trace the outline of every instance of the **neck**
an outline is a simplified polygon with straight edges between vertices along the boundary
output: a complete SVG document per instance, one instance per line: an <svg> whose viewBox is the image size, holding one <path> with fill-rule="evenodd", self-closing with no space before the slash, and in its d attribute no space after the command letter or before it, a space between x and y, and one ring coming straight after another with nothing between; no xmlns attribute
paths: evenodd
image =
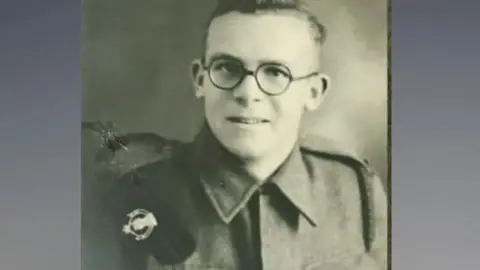
<svg viewBox="0 0 480 270"><path fill-rule="evenodd" d="M287 159L297 143L297 137L289 138L284 140L281 145L260 158L253 159L241 160L236 156L231 153L221 145L211 132L206 124L195 139L195 154L193 155L195 160L200 162L200 166L204 168L209 167L226 166L234 170L238 169L249 174L252 178L261 183L267 180L285 161ZM209 158L205 159L205 153L209 153Z"/></svg>
<svg viewBox="0 0 480 270"><path fill-rule="evenodd" d="M287 159L296 146L296 140L290 140L290 141L282 143L281 147L276 148L270 153L259 159L244 161L243 166L246 171L259 182L263 182L267 180Z"/></svg>

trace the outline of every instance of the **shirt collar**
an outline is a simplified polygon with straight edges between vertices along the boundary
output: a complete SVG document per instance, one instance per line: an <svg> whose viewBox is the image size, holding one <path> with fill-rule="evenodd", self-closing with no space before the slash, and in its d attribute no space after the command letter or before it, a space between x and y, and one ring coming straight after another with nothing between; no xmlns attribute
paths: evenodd
<svg viewBox="0 0 480 270"><path fill-rule="evenodd" d="M195 138L193 142L193 161L197 169L200 176L200 181L207 195L219 216L226 224L230 223L241 209L245 207L251 197L260 187L257 181L239 166L239 160L222 147L213 135L206 124ZM299 211L300 214L313 226L317 226L311 183L311 179L308 171L303 161L299 146L297 144L290 155L284 163L272 176L270 181L276 184L282 192Z"/></svg>

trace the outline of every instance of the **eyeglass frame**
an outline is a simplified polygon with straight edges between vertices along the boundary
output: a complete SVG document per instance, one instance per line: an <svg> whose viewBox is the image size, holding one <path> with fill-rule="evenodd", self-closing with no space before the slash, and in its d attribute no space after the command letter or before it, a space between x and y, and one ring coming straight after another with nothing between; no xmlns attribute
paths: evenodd
<svg viewBox="0 0 480 270"><path fill-rule="evenodd" d="M205 58L202 59L202 68L208 72L209 78L213 85L218 88L225 91L229 91L233 90L239 86L245 79L249 75L253 76L255 80L257 85L262 92L270 96L277 96L285 93L293 82L309 78L320 75L320 71L314 71L305 75L294 77L290 69L286 65L279 63L273 63L269 62L263 63L257 66L255 70L251 70L247 69L242 61L237 59L230 59L227 57L221 57L214 59L207 65L205 65ZM231 87L222 87L215 83L213 78L211 69L214 63L220 60L226 60L235 61L241 63L243 74L240 80L235 84ZM284 68L288 73L288 82L285 86L283 90L277 93L271 93L265 90L261 85L258 79L257 75L260 70L265 66L278 66Z"/></svg>

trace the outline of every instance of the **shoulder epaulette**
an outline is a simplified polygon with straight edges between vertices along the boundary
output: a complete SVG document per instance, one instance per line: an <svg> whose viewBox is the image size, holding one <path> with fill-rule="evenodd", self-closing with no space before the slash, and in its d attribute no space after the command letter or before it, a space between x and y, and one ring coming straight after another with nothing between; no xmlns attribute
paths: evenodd
<svg viewBox="0 0 480 270"><path fill-rule="evenodd" d="M335 156L339 158L349 159L367 168L369 167L368 162L364 159L360 158L358 154L354 150L347 147L342 147L339 142L329 138L319 135L308 134L303 136L300 140L300 148L313 154L328 156Z"/></svg>

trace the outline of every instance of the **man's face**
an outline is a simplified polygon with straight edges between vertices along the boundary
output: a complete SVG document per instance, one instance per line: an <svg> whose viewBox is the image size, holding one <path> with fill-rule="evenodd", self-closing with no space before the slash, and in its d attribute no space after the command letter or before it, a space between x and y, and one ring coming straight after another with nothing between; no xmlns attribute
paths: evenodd
<svg viewBox="0 0 480 270"><path fill-rule="evenodd" d="M322 81L319 76L291 82L286 91L279 95L269 95L261 90L254 76L247 75L233 90L222 90L210 80L208 69L201 68L198 61L194 63L193 72L197 96L204 99L206 119L213 133L223 146L244 160L256 160L292 144L297 138L304 109L315 109L322 97ZM205 65L209 66L214 61L220 59L220 64L214 68L215 72L234 72L242 66L247 70L254 71L261 65L267 63L280 63L286 67L294 78L310 74L318 70L319 52L318 44L314 42L309 24L306 20L289 13L274 13L252 14L230 13L214 19L209 29L205 55ZM258 74L265 74L282 82L289 79L280 71L266 69ZM231 60L240 65L229 66L221 64L224 59L227 64Z"/></svg>

